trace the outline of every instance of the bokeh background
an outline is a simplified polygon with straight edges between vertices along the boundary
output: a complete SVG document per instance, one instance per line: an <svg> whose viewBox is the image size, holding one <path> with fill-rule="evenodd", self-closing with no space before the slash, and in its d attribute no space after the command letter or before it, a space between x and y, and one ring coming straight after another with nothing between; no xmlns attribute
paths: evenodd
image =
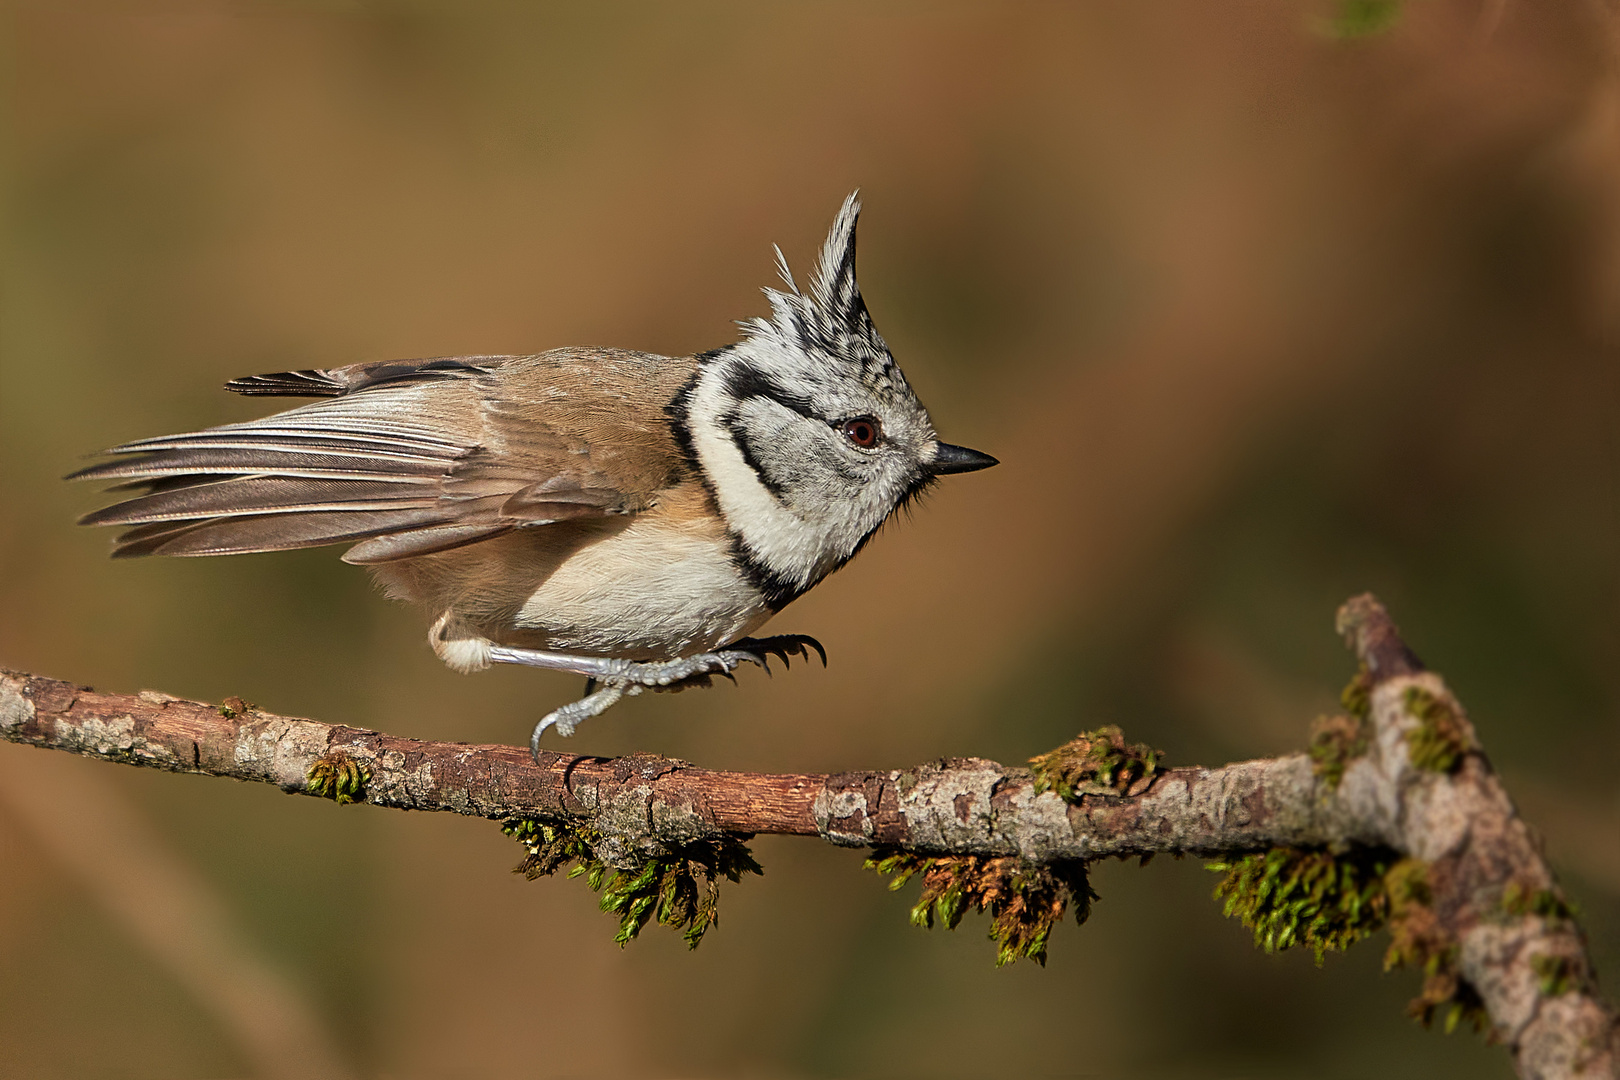
<svg viewBox="0 0 1620 1080"><path fill-rule="evenodd" d="M4 302L0 344L0 664L116 690L156 689L421 737L520 743L535 718L577 692L577 679L527 670L455 676L429 653L420 614L389 603L331 550L229 559L109 563L109 536L72 525L99 497L58 479L100 446L254 416L265 406L219 389L233 375L379 359L607 343L677 355L734 341L732 320L762 313L774 241L803 272L844 194L862 188L861 280L876 320L948 439L996 453L1000 468L951 481L772 626L820 636L833 663L698 693L638 698L585 725L570 750L662 752L721 768L798 771L904 766L950 754L1017 762L1106 721L1190 764L1297 750L1352 669L1330 626L1337 603L1370 587L1389 604L1417 651L1449 678L1581 908L1601 974L1620 984L1620 374L1620 45L1611 1L1417 0L1408 3L813 4L173 3L7 6ZM1263 956L1208 897L1214 879L1193 860L1100 865L1093 921L1055 931L1049 965L994 969L982 919L924 934L856 854L793 838L756 841L767 874L726 891L722 925L695 954L657 927L622 951L583 884L509 875L520 852L489 822L352 807L0 745L0 1075L31 1078L380 1077L1510 1076L1507 1058L1470 1035L1424 1032L1402 1015L1417 977L1381 974L1377 941L1314 968L1307 955Z"/></svg>

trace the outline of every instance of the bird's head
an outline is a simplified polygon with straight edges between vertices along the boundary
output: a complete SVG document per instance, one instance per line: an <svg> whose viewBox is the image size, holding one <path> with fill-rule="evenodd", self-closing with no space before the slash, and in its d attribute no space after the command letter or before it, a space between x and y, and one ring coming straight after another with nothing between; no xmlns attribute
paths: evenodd
<svg viewBox="0 0 1620 1080"><path fill-rule="evenodd" d="M801 292L778 249L778 271L787 289L766 289L772 316L743 323L744 337L735 345L708 355L684 408L692 445L745 556L790 600L852 557L890 514L944 474L978 470L997 463L991 456L940 441L928 416L872 322L856 280L855 264L858 194L848 196L823 247L808 290Z"/></svg>

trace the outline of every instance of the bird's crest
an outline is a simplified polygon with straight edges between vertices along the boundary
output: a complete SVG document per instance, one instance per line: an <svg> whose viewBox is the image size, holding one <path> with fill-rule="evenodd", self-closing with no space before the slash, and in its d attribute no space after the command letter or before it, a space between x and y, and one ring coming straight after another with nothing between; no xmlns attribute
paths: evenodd
<svg viewBox="0 0 1620 1080"><path fill-rule="evenodd" d="M780 248L776 249L778 273L788 290L764 289L772 310L771 319L756 319L741 323L747 337L847 362L853 361L875 376L894 365L889 350L870 318L856 279L856 228L860 210L859 191L847 196L823 246L807 292L799 290Z"/></svg>

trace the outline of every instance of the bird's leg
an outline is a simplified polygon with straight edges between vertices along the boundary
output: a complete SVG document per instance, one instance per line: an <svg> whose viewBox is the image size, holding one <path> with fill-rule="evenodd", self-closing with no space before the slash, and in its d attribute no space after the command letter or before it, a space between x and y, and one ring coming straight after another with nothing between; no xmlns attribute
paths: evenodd
<svg viewBox="0 0 1620 1080"><path fill-rule="evenodd" d="M744 638L718 650L662 661L642 661L496 646L490 648L488 657L491 662L510 663L576 673L604 686L617 683L655 689L670 688L701 675L728 673L745 662L768 668L768 657L775 656L788 663L791 656L807 657L812 648L826 666L826 651L815 639L805 635L783 635L761 639Z"/></svg>
<svg viewBox="0 0 1620 1080"><path fill-rule="evenodd" d="M637 695L645 689L676 690L695 685L707 685L711 674L730 676L731 671L745 662L757 664L769 671L768 659L773 655L789 665L791 656L807 657L813 648L826 664L826 652L816 640L804 635L784 635L761 639L744 638L719 650L663 661L641 661L495 646L488 653L491 662L518 664L587 675L586 697L550 713L539 722L531 738L531 749L538 754L538 742L545 730L554 726L561 735L570 736L579 722L600 714L623 697Z"/></svg>

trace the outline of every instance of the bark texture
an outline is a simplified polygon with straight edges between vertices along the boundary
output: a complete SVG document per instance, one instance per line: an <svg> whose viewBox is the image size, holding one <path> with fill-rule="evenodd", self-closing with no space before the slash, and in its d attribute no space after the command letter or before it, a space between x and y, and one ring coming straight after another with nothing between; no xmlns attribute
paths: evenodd
<svg viewBox="0 0 1620 1080"><path fill-rule="evenodd" d="M1364 667L1366 745L1344 759L1336 783L1305 754L1205 768L1164 768L1123 794L1083 794L1068 800L1038 788L1032 771L980 759L947 759L903 770L825 774L762 774L708 770L677 760L641 754L615 759L543 753L538 763L518 747L420 741L264 712L237 700L218 707L150 691L118 696L31 674L0 670L0 738L135 765L276 784L289 793L321 794L311 777L349 764L364 772L355 800L394 808L447 811L494 819L524 816L586 824L601 838L596 857L626 868L675 844L731 833L818 836L836 845L894 847L925 855L1016 855L1037 863L1159 853L1222 855L1276 847L1383 846L1426 864L1431 934L1487 1011L1494 1031L1528 1078L1620 1077L1620 1033L1613 1010L1600 998L1578 925L1520 900L1560 894L1537 842L1492 770L1463 711L1438 676L1424 669L1375 600L1366 595L1341 608L1338 625Z"/></svg>

